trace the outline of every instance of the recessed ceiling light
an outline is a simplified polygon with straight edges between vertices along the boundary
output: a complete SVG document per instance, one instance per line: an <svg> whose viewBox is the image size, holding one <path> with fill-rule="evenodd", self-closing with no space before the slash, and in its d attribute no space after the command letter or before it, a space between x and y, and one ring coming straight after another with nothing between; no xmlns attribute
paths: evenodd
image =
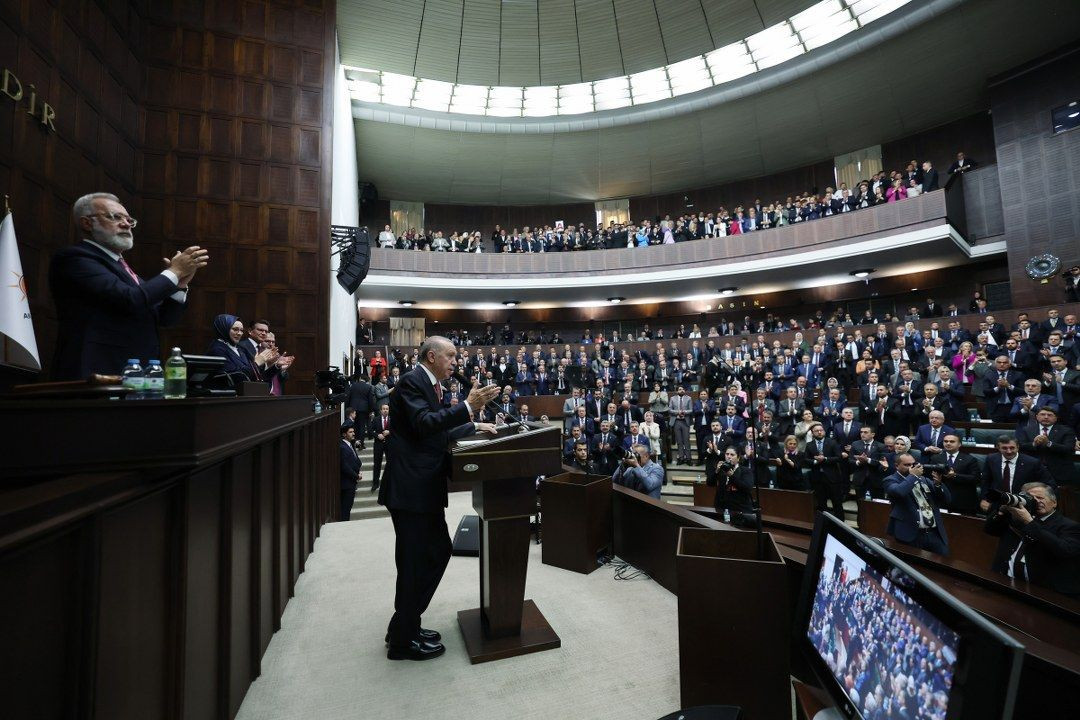
<svg viewBox="0 0 1080 720"><path fill-rule="evenodd" d="M851 271L849 274L857 278L865 278L875 271L875 269L872 268L868 269L862 269Z"/></svg>
<svg viewBox="0 0 1080 720"><path fill-rule="evenodd" d="M626 298L617 296L615 297L610 297L607 299L609 303L616 304L618 304L622 302Z"/></svg>
<svg viewBox="0 0 1080 720"><path fill-rule="evenodd" d="M413 300L402 300L398 303L404 307L411 307L415 305L417 301Z"/></svg>
<svg viewBox="0 0 1080 720"><path fill-rule="evenodd" d="M918 290L917 286L910 289L913 292Z"/></svg>
<svg viewBox="0 0 1080 720"><path fill-rule="evenodd" d="M509 301L504 301L503 304L504 305L508 307L513 307L517 306L520 302L521 301L513 300L507 300Z"/></svg>
<svg viewBox="0 0 1080 720"><path fill-rule="evenodd" d="M1067 116L1070 118L1075 118L1079 116L1080 116L1080 111L1079 111L1071 113Z"/></svg>
<svg viewBox="0 0 1080 720"><path fill-rule="evenodd" d="M728 296L732 294L739 289L736 287L725 287L727 288L722 288L718 290L719 294L723 296Z"/></svg>

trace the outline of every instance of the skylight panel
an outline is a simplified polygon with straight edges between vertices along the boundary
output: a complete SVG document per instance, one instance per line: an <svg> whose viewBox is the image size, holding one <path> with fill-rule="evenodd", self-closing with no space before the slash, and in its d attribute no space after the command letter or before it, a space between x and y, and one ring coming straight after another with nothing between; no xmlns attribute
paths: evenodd
<svg viewBox="0 0 1080 720"><path fill-rule="evenodd" d="M845 12L831 18L831 22L825 25L815 26L799 33L808 51L822 46L858 29L857 23Z"/></svg>
<svg viewBox="0 0 1080 720"><path fill-rule="evenodd" d="M849 3L852 11L861 24L865 25L907 4L911 0L857 0L854 2Z"/></svg>
<svg viewBox="0 0 1080 720"><path fill-rule="evenodd" d="M400 75L394 73L382 72L382 103L406 106L410 105L417 82L415 77Z"/></svg>
<svg viewBox="0 0 1080 720"><path fill-rule="evenodd" d="M647 103L671 97L671 91L666 71L663 67L634 74L629 76L633 102L635 104Z"/></svg>
<svg viewBox="0 0 1080 720"><path fill-rule="evenodd" d="M712 86L712 80L703 57L697 56L668 66L667 71L673 95L677 96L697 91Z"/></svg>
<svg viewBox="0 0 1080 720"><path fill-rule="evenodd" d="M807 28L829 22L835 14L844 10L840 0L823 0L791 18L791 23L796 31L802 34Z"/></svg>
<svg viewBox="0 0 1080 720"><path fill-rule="evenodd" d="M717 84L748 75L756 70L753 59L747 51L745 43L738 42L713 51L705 55L705 59L711 72L713 82Z"/></svg>
<svg viewBox="0 0 1080 720"><path fill-rule="evenodd" d="M559 90L558 86L536 86L532 87L526 87L524 93L523 114L527 116L546 116L556 114L558 110Z"/></svg>
<svg viewBox="0 0 1080 720"><path fill-rule="evenodd" d="M413 101L413 106L436 111L446 112L450 103L454 84L447 82L423 79L417 84Z"/></svg>

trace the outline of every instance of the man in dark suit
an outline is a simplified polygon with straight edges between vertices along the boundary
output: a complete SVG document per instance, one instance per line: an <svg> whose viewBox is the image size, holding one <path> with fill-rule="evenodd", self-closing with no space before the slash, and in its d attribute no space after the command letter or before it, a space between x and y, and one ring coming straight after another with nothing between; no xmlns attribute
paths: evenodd
<svg viewBox="0 0 1080 720"><path fill-rule="evenodd" d="M372 413L376 408L376 400L373 386L362 379L358 379L349 386L348 394L345 400L346 407L352 407L356 412L356 424L361 429L358 433L361 447L364 448L364 439L369 428Z"/></svg>
<svg viewBox="0 0 1080 720"><path fill-rule="evenodd" d="M389 416L389 404L380 405L379 413L370 422L368 434L374 439L373 454L372 485L371 492L376 492L379 488L382 465L391 430L391 422Z"/></svg>
<svg viewBox="0 0 1080 720"><path fill-rule="evenodd" d="M922 163L923 176L922 183L922 192L930 192L939 189L939 180L938 173L929 160Z"/></svg>
<svg viewBox="0 0 1080 720"><path fill-rule="evenodd" d="M983 377L983 395L986 401L987 411L991 419L1001 423L1008 422L1014 399L1021 393L1022 379L1019 373L1013 369L1007 355L1000 355L994 360L994 368L988 370Z"/></svg>
<svg viewBox="0 0 1080 720"><path fill-rule="evenodd" d="M186 304L187 289L196 272L208 262L208 251L192 245L165 261L167 267L149 280L141 279L124 259L122 254L133 247L133 232L136 222L113 194L94 193L78 198L73 207L73 216L81 241L77 244L60 250L52 257L49 280L57 311L58 331L51 376L57 380L81 380L95 373L118 375L129 358L161 359L157 326L168 326L179 320Z"/></svg>
<svg viewBox="0 0 1080 720"><path fill-rule="evenodd" d="M988 455L985 459L983 478L980 494L979 508L983 512L989 512L991 505L988 490L994 490L1018 493L1023 485L1029 482L1043 482L1047 484L1055 484L1037 458L1019 453L1017 440L1011 435L1000 435L997 440L997 452Z"/></svg>
<svg viewBox="0 0 1080 720"><path fill-rule="evenodd" d="M362 478L361 471L361 462L356 453L353 444L355 440L355 431L354 424L350 421L346 421L341 427L340 460L340 508L339 521L349 521L358 482Z"/></svg>
<svg viewBox="0 0 1080 720"><path fill-rule="evenodd" d="M858 440L852 442L848 460L852 468L851 482L858 497L864 497L868 492L872 498L879 499L885 497L882 481L885 476L888 463L884 459L886 449L884 444L875 440L873 428L867 425L860 427Z"/></svg>
<svg viewBox="0 0 1080 720"><path fill-rule="evenodd" d="M928 423L919 427L913 440L913 447L923 453L923 457L929 461L933 460L936 464L937 457L942 451L942 442L945 435L955 433L954 428L944 424L944 413L939 410L934 410L929 413Z"/></svg>
<svg viewBox="0 0 1080 720"><path fill-rule="evenodd" d="M1025 484L1021 489L1035 499L1036 508L1034 516L1025 508L1000 507L988 517L985 527L986 532L1001 537L992 568L1017 580L1024 580L1074 598L1080 598L1080 524L1057 511L1057 498L1055 490L1051 486L1038 482Z"/></svg>
<svg viewBox="0 0 1080 720"><path fill-rule="evenodd" d="M604 420L599 422L600 428L593 440L592 456L600 474L612 474L621 458L621 441L618 435L612 430L610 421Z"/></svg>
<svg viewBox="0 0 1080 720"><path fill-rule="evenodd" d="M847 493L848 485L846 477L841 465L843 461L840 448L834 440L826 437L824 425L816 422L811 428L812 438L807 441L804 464L810 469L810 485L814 494L815 508L820 511L825 511L827 504L831 504L833 514L840 519L844 518L843 500Z"/></svg>
<svg viewBox="0 0 1080 720"><path fill-rule="evenodd" d="M946 465L949 470L940 473L941 479L950 492L951 498L948 509L970 515L976 515L982 474L978 461L969 455L960 452L961 441L957 433L948 433L942 440L943 452L934 459L934 463Z"/></svg>
<svg viewBox="0 0 1080 720"><path fill-rule="evenodd" d="M949 491L938 476L932 482L923 477L923 469L909 453L901 453L895 460L896 472L884 479L885 492L892 504L887 533L901 543L942 555L949 555L947 534L941 520L940 507L947 506L951 498Z"/></svg>
<svg viewBox="0 0 1080 720"><path fill-rule="evenodd" d="M394 431L390 434L389 457L379 494L379 502L390 510L396 537L395 560L397 571L395 611L387 630L388 658L422 660L441 655L445 649L438 633L421 629L420 620L438 586L451 554L451 543L444 516L449 468L447 445L451 439L477 431L494 433L494 426L470 422L472 411L484 407L499 394L499 386L473 386L464 402L449 408L441 407L442 383L455 371L457 359L454 345L446 337L434 336L426 339L420 348L418 365L402 376L390 398L390 416L395 419Z"/></svg>
<svg viewBox="0 0 1080 720"><path fill-rule="evenodd" d="M1037 412L1035 421L1016 431L1016 438L1021 451L1040 460L1057 485L1076 485L1080 482L1074 469L1076 433L1065 425L1058 422L1058 413L1052 406L1044 406Z"/></svg>

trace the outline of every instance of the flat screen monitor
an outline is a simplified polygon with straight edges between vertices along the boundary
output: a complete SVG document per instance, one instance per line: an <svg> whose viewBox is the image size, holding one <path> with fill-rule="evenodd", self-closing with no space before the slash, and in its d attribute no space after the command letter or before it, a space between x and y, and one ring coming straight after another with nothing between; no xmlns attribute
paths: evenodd
<svg viewBox="0 0 1080 720"><path fill-rule="evenodd" d="M1006 720L1012 716L1024 647L888 551L883 546L827 513L817 516L794 627L795 640L818 679L831 696L836 708L824 716L845 719L905 718L911 720Z"/></svg>

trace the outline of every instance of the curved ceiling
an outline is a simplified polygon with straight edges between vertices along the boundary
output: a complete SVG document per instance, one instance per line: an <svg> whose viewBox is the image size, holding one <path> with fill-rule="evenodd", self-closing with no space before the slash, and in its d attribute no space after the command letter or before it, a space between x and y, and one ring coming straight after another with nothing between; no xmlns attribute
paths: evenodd
<svg viewBox="0 0 1080 720"><path fill-rule="evenodd" d="M343 64L456 83L505 86L554 85L579 83L652 69L702 54L750 36L807 8L817 0L342 0L338 5L337 28Z"/></svg>
<svg viewBox="0 0 1080 720"><path fill-rule="evenodd" d="M412 201L489 204L546 204L673 192L777 172L917 132L988 107L986 80L1075 39L1080 28L1080 4L1074 0L981 0L964 3L907 30L900 39L872 44L853 33L848 40L860 43L860 52L847 60L824 62L822 50L763 72L763 76L803 64L799 77L767 91L745 92L739 98L686 114L658 113L654 119L615 127L614 123L578 130L571 120L565 132L529 132L527 125L504 132L474 132L457 120L440 130L418 110L389 108L380 111L386 118L356 121L359 177L376 184L382 197ZM767 3L776 16L763 18L766 26L814 3ZM372 57L351 57L343 39L342 62L371 65ZM414 34L425 32L403 19L384 20L386 32L408 23ZM620 42L605 42L602 48L610 55L619 55ZM917 0L898 13L915 12L929 2ZM467 78L469 82L496 82L491 75ZM432 75L426 68L398 68L420 75ZM749 76L734 83L753 83L757 76ZM686 56L702 52L696 45ZM658 64L678 59L664 56ZM339 14L350 11L343 2Z"/></svg>

